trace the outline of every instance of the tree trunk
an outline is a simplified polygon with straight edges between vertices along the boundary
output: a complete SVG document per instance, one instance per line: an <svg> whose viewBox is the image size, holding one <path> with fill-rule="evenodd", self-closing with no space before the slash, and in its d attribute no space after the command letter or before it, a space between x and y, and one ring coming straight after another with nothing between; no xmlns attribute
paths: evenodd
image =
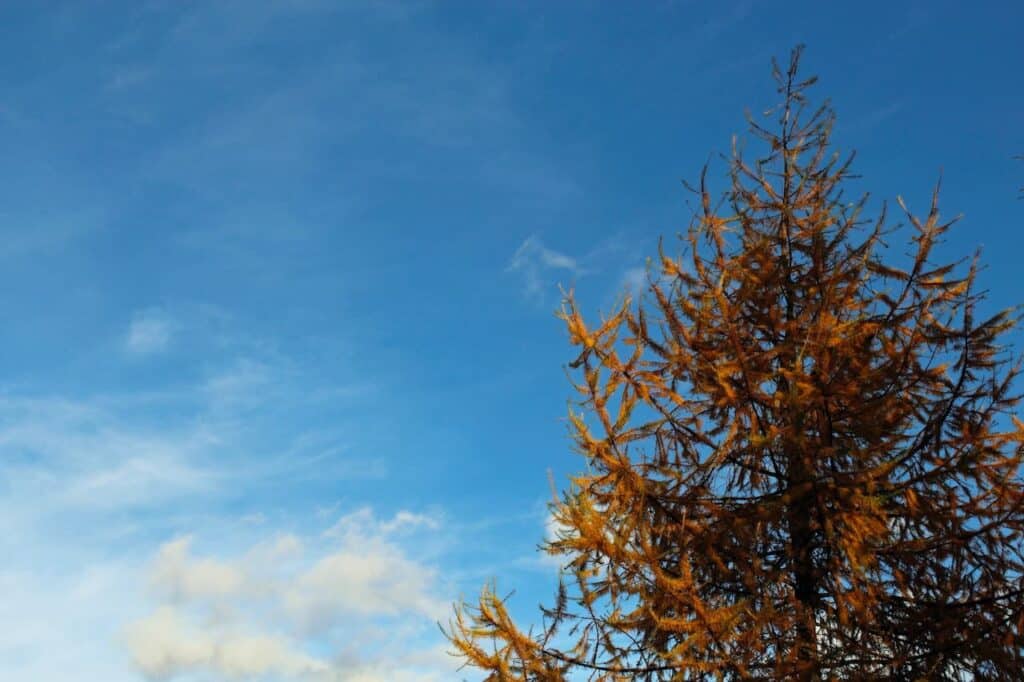
<svg viewBox="0 0 1024 682"><path fill-rule="evenodd" d="M793 582L796 607L795 657L798 662L799 678L802 682L816 682L821 679L815 616L819 596L814 562L813 491L806 488L811 481L810 470L800 453L791 459L789 483L790 490L797 493L789 505L788 515L791 549Z"/></svg>

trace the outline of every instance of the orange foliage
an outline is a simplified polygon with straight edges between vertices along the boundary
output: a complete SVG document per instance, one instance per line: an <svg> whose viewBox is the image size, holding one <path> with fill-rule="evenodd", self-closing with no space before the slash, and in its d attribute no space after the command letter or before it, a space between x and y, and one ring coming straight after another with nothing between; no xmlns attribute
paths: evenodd
<svg viewBox="0 0 1024 682"><path fill-rule="evenodd" d="M660 272L650 272L649 299L635 304L627 298L603 324L588 328L570 294L561 314L578 355L580 406L596 417L604 434L595 433L580 414L569 414L576 446L589 464L552 510L566 531L547 550L568 558L572 590L563 582L540 635L520 631L493 589L484 590L477 607L459 606L447 633L459 656L500 681L771 679L832 680L1020 680L1024 666L1024 481L1024 425L1011 411L1018 400L1009 390L1022 364L1007 365L997 340L1016 323L1010 310L977 322L976 259L958 280L952 266L931 263L932 249L952 223L940 221L936 195L926 218L906 213L913 227L911 263L903 269L880 261L885 214L870 222L861 218L865 202L847 203L840 194L851 167L828 148L833 115L827 105L809 111L804 94L815 79L797 80L798 49L786 70L774 67L782 99L774 132L751 120L751 129L772 151L753 165L733 152L730 189L717 205L701 180L701 208L686 236L688 258L671 258L662 251ZM556 647L560 627L572 641Z"/></svg>

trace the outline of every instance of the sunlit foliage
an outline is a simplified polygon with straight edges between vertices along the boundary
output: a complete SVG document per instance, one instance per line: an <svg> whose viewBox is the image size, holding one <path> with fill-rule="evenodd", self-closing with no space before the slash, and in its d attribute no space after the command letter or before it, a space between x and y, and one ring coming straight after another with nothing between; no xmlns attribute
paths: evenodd
<svg viewBox="0 0 1024 682"><path fill-rule="evenodd" d="M625 301L598 325L588 324L570 294L561 315L579 355L573 363L582 412L570 414L574 442L588 465L552 510L563 531L546 549L568 562L561 586L539 633L520 630L495 589L485 589L476 606L460 605L446 632L457 653L491 680L996 680L1020 679L1024 665L1024 480L1024 424L1011 412L1018 399L1010 393L1022 363L1012 364L998 340L1016 323L1012 309L978 320L977 261L936 265L932 252L952 223L940 218L936 193L924 218L907 211L910 250L901 266L881 260L890 229L884 214L867 221L865 199L850 203L841 193L851 165L829 149L834 115L828 105L812 108L805 97L814 80L798 77L799 48L785 68L773 68L782 100L765 126L751 119L751 130L766 146L765 157L750 163L735 148L730 160L730 188L715 202L703 178L695 191L701 205L676 258L662 251L644 300Z"/></svg>

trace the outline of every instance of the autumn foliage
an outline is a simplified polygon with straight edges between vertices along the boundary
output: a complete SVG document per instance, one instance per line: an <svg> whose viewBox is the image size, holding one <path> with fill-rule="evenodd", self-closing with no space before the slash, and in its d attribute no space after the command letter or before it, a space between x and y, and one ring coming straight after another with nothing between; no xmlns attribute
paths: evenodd
<svg viewBox="0 0 1024 682"><path fill-rule="evenodd" d="M932 252L952 223L939 218L936 193L926 217L907 213L910 251L901 265L882 262L890 229L884 215L865 219L866 199L850 203L841 193L851 165L830 150L833 110L809 105L805 96L814 79L800 80L797 49L785 69L774 66L782 101L766 127L751 119L751 130L768 151L753 164L735 150L730 160L730 188L718 202L704 183L694 189L701 204L677 258L662 253L643 300L623 302L604 322L590 326L570 295L561 314L580 356L574 361L582 412L570 414L573 439L588 466L551 510L564 530L546 549L567 562L557 597L538 632L520 630L496 590L486 588L476 606L460 605L446 632L458 655L493 680L959 680L1024 680L1024 480L1024 424L1011 412L1018 399L1010 393L1022 362L1011 363L999 341L1016 322L1011 310L978 320L977 260L936 265Z"/></svg>

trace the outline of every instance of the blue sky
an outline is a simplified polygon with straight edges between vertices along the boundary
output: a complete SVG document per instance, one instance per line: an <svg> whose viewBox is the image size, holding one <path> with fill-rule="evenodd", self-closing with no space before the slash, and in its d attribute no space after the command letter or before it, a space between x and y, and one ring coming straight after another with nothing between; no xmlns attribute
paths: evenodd
<svg viewBox="0 0 1024 682"><path fill-rule="evenodd" d="M5 3L0 13L0 311L6 322L0 348L0 680L453 680L435 623L461 594L471 598L494 575L524 618L554 590L556 567L533 551L545 532L549 468L559 486L582 464L569 448L564 417L571 390L562 369L572 352L555 316L559 284L573 285L586 311L606 310L655 252L657 239L684 230L689 215L681 183L745 130L743 110L761 111L774 103L768 60L806 42L805 66L838 110L835 144L858 151L858 190L923 211L941 171L945 211L966 216L942 249L954 257L982 245L992 309L1024 301L1019 259L1024 169L1024 92L1018 85L1024 5L1014 2L796 2L498 3L245 0L236 2Z"/></svg>

